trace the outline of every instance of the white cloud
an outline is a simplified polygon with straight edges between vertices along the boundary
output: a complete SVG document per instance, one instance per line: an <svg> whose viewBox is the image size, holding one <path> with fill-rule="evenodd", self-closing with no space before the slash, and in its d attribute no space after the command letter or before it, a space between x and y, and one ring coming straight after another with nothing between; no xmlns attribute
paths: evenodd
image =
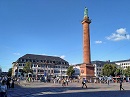
<svg viewBox="0 0 130 97"><path fill-rule="evenodd" d="M63 55L61 56L59 57L63 59L65 58L65 55Z"/></svg>
<svg viewBox="0 0 130 97"><path fill-rule="evenodd" d="M12 53L15 55L20 55L20 53Z"/></svg>
<svg viewBox="0 0 130 97"><path fill-rule="evenodd" d="M129 40L130 39L130 35L128 33L127 35L126 28L119 28L121 29L117 29L115 33L111 33L113 34L107 37L106 38L106 39L114 41L127 40Z"/></svg>
<svg viewBox="0 0 130 97"><path fill-rule="evenodd" d="M95 41L96 44L100 44L104 42L101 41Z"/></svg>
<svg viewBox="0 0 130 97"><path fill-rule="evenodd" d="M117 29L116 32L119 34L126 34L126 28L119 28L121 29Z"/></svg>

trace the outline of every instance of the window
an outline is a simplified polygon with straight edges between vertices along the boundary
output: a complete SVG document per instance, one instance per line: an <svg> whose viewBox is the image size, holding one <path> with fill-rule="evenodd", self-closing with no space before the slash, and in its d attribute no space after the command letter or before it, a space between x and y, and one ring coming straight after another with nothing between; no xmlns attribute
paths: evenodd
<svg viewBox="0 0 130 97"><path fill-rule="evenodd" d="M35 62L35 60L32 61Z"/></svg>
<svg viewBox="0 0 130 97"><path fill-rule="evenodd" d="M55 61L52 62L55 63Z"/></svg>
<svg viewBox="0 0 130 97"><path fill-rule="evenodd" d="M22 72L24 70L20 69L19 68L19 72Z"/></svg>
<svg viewBox="0 0 130 97"><path fill-rule="evenodd" d="M40 65L44 68L44 64Z"/></svg>
<svg viewBox="0 0 130 97"><path fill-rule="evenodd" d="M30 62L33 62L31 61L33 60L29 59Z"/></svg>
<svg viewBox="0 0 130 97"><path fill-rule="evenodd" d="M19 66L22 66L22 64L19 64Z"/></svg>
<svg viewBox="0 0 130 97"><path fill-rule="evenodd" d="M40 70L40 72L44 72L44 70Z"/></svg>
<svg viewBox="0 0 130 97"><path fill-rule="evenodd" d="M56 70L54 70L54 73L60 73L60 71Z"/></svg>
<svg viewBox="0 0 130 97"><path fill-rule="evenodd" d="M28 59L26 59L26 62L28 62Z"/></svg>
<svg viewBox="0 0 130 97"><path fill-rule="evenodd" d="M24 62L24 59L21 59L22 62Z"/></svg>

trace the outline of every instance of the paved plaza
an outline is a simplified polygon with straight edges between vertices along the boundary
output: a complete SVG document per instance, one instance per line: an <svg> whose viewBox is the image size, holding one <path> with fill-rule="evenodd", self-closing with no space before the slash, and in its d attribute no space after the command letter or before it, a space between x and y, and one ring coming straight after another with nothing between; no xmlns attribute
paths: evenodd
<svg viewBox="0 0 130 97"><path fill-rule="evenodd" d="M110 83L110 85L104 84L103 84L97 83L99 84L93 83L87 83L88 87L87 89L85 88L81 88L81 83L73 82L75 83L69 83L69 85L64 87L61 86L61 84L55 83L56 84L52 83L35 82L31 83L21 82L21 84L19 85L15 85L15 87L13 90L12 88L8 89L8 97L130 97L130 83L123 83L123 88L126 90L119 91L119 83Z"/></svg>

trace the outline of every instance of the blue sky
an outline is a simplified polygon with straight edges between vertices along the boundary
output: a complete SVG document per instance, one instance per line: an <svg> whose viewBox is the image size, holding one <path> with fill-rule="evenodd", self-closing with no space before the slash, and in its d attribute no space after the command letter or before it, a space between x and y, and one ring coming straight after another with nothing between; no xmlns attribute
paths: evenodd
<svg viewBox="0 0 130 97"><path fill-rule="evenodd" d="M62 57L66 60L71 64L81 63L83 62L82 43L82 38L83 34L81 21L82 21L84 13L84 7L87 7L89 12L88 11L89 18L93 21L90 25L91 49L91 61L99 60L104 61L108 60L115 61L127 59L130 59L130 53L129 55L130 45L130 8L129 3L130 5L130 0L72 0L0 0L0 66L2 67L2 71L8 71L8 69L12 67L12 62L16 61L20 57L26 54L42 54Z"/></svg>

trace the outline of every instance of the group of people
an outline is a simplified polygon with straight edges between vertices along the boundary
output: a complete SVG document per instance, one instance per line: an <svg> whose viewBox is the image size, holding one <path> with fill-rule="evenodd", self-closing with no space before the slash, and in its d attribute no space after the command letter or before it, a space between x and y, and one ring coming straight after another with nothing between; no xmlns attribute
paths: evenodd
<svg viewBox="0 0 130 97"><path fill-rule="evenodd" d="M7 89L10 88L14 88L14 79L10 77L0 77L0 97L7 97Z"/></svg>
<svg viewBox="0 0 130 97"><path fill-rule="evenodd" d="M84 88L84 85L87 89L87 84L86 86L87 81L86 78L83 78L82 81L82 88ZM122 87L123 79L120 79L120 91L125 89ZM107 84L108 82L108 86L110 82L108 80Z"/></svg>
<svg viewBox="0 0 130 97"><path fill-rule="evenodd" d="M61 80L62 86L68 86L69 80L70 79L63 79Z"/></svg>
<svg viewBox="0 0 130 97"><path fill-rule="evenodd" d="M34 77L26 77L26 82L34 82Z"/></svg>

